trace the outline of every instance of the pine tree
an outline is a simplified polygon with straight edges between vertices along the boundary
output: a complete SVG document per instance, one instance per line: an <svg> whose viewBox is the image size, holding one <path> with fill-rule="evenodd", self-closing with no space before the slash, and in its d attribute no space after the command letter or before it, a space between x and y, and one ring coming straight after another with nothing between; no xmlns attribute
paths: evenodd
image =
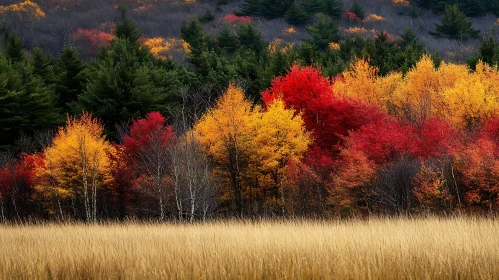
<svg viewBox="0 0 499 280"><path fill-rule="evenodd" d="M410 3L418 7L425 8L425 9L429 9L431 8L433 3L436 0L410 0Z"/></svg>
<svg viewBox="0 0 499 280"><path fill-rule="evenodd" d="M484 0L484 2L485 10L488 11L496 16L499 16L499 0Z"/></svg>
<svg viewBox="0 0 499 280"><path fill-rule="evenodd" d="M364 20L365 18L365 14L363 8L358 2L359 1L355 0L353 5L350 9L350 13L351 12L357 15L360 19Z"/></svg>
<svg viewBox="0 0 499 280"><path fill-rule="evenodd" d="M121 13L121 20L116 26L115 34L117 38L125 39L129 41L130 42L137 42L141 36L141 32L140 31L137 27L134 22L127 14L126 10L122 5L119 9Z"/></svg>
<svg viewBox="0 0 499 280"><path fill-rule="evenodd" d="M487 65L499 67L499 43L494 38L490 37L491 38L484 39L479 47L477 54L473 56L468 59L468 64L474 71L479 61L484 61L482 62L489 64Z"/></svg>
<svg viewBox="0 0 499 280"><path fill-rule="evenodd" d="M286 12L288 11L292 4L295 0L273 0L271 1L263 1L262 3L264 4L260 12L264 17L268 19L272 19L284 17Z"/></svg>
<svg viewBox="0 0 499 280"><path fill-rule="evenodd" d="M239 46L239 42L237 37L231 30L227 25L223 25L217 37L218 45L222 50L228 53L232 53L236 51Z"/></svg>
<svg viewBox="0 0 499 280"><path fill-rule="evenodd" d="M196 18L183 24L181 28L181 38L189 44L191 52L188 57L189 62L196 67L202 67L203 64L206 64L204 55L202 54L208 51L208 44L209 36L204 32L201 24L197 18Z"/></svg>
<svg viewBox="0 0 499 280"><path fill-rule="evenodd" d="M465 40L471 37L476 37L480 31L473 29L471 19L467 18L465 14L459 10L458 5L455 4L446 6L444 15L441 19L441 25L436 24L436 32L430 33L437 36L446 36L454 39L458 39Z"/></svg>
<svg viewBox="0 0 499 280"><path fill-rule="evenodd" d="M45 83L42 78L34 73L34 68L27 66L23 66L21 71L22 80L24 87L24 101L21 103L23 107L23 111L19 112L19 114L23 114L28 121L28 125L24 129L31 131L47 129L52 129L63 123L63 116L56 106L56 97L54 91L53 86Z"/></svg>
<svg viewBox="0 0 499 280"><path fill-rule="evenodd" d="M31 132L36 130L52 128L60 123L62 119L58 111L55 106L55 100L52 88L46 85L42 79L34 73L34 67L30 63L24 62L11 64L4 55L0 55L0 146L11 144L21 131L27 132Z"/></svg>
<svg viewBox="0 0 499 280"><path fill-rule="evenodd" d="M291 24L298 25L305 23L309 18L309 16L297 2L295 1L286 13L285 18L287 22Z"/></svg>
<svg viewBox="0 0 499 280"><path fill-rule="evenodd" d="M85 65L74 48L70 47L65 47L56 66L57 72L58 73L55 80L55 90L58 97L57 105L65 111L69 111L71 103L76 101L79 95L83 93L85 86L86 76L84 71Z"/></svg>
<svg viewBox="0 0 499 280"><path fill-rule="evenodd" d="M334 21L328 16L324 15L320 15L316 23L312 25L307 26L307 30L310 32L313 38L313 43L322 49L326 49L329 45L329 43L339 41L339 36L338 34L339 30Z"/></svg>
<svg viewBox="0 0 499 280"><path fill-rule="evenodd" d="M34 67L34 72L43 79L47 83L52 83L54 79L54 66L55 62L54 58L50 55L46 53L39 47L35 47L32 54L31 59L32 57L32 63Z"/></svg>
<svg viewBox="0 0 499 280"><path fill-rule="evenodd" d="M458 3L459 8L468 16L474 17L481 16L486 12L484 5L479 1L477 0L471 0L473 1L467 0L459 0Z"/></svg>
<svg viewBox="0 0 499 280"><path fill-rule="evenodd" d="M245 0L241 8L241 13L242 15L251 16L256 16L261 15L262 6L263 6L261 0Z"/></svg>
<svg viewBox="0 0 499 280"><path fill-rule="evenodd" d="M21 79L17 73L12 68L5 56L1 53L0 58L0 148L6 145L11 144L17 135L19 129L27 125L27 120L22 116L17 114L22 111L23 92Z"/></svg>
<svg viewBox="0 0 499 280"><path fill-rule="evenodd" d="M334 19L340 19L343 13L343 4L341 0L325 0L326 2L326 13Z"/></svg>
<svg viewBox="0 0 499 280"><path fill-rule="evenodd" d="M301 5L304 11L309 14L312 15L318 13L323 13L325 12L327 8L326 3L324 0L303 0Z"/></svg>
<svg viewBox="0 0 499 280"><path fill-rule="evenodd" d="M142 116L151 111L158 111L165 115L169 113L168 108L174 105L176 94L180 89L174 86L178 83L178 78L174 76L174 72L155 65L152 58L143 62L132 44L124 39L116 39L107 55L98 59L88 68L88 83L83 94L79 96L75 108L76 112L86 111L103 120L107 132L113 137L115 136L115 125Z"/></svg>
<svg viewBox="0 0 499 280"><path fill-rule="evenodd" d="M242 24L237 31L237 37L241 45L245 47L254 51L258 56L264 48L266 44L262 38L261 34L253 25L249 24Z"/></svg>
<svg viewBox="0 0 499 280"><path fill-rule="evenodd" d="M18 62L22 60L23 60L24 56L23 49L23 43L21 39L12 31L9 31L7 36L8 36L7 40L6 49L6 54L10 61L14 62Z"/></svg>
<svg viewBox="0 0 499 280"><path fill-rule="evenodd" d="M211 9L206 9L205 13L202 16L198 17L199 21L202 23L207 23L212 21L216 18L215 17L212 12Z"/></svg>
<svg viewBox="0 0 499 280"><path fill-rule="evenodd" d="M293 61L291 56L286 52L280 50L276 50L275 52L270 54L268 66L266 75L265 79L265 83L264 87L267 88L271 86L270 81L278 76L285 75L292 65Z"/></svg>

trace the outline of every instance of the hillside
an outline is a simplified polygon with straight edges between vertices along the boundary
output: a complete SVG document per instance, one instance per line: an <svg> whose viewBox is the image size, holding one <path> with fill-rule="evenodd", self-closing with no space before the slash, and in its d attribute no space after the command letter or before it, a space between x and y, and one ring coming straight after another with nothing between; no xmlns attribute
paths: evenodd
<svg viewBox="0 0 499 280"><path fill-rule="evenodd" d="M119 13L116 8L119 4L125 6L142 31L145 38L180 38L181 25L190 19L202 16L209 10L213 15L213 20L202 25L209 35L216 35L223 24L225 15L239 12L245 1L240 0L224 1L158 1L150 0L138 1L56 0L51 1L31 1L38 5L43 15L30 15L32 8L26 7L27 12L4 13L4 21L8 27L14 27L19 36L23 39L28 50L37 46L57 56L63 46L69 44L77 46L81 53L88 58L96 53L96 40L107 41L112 31L113 22L119 18ZM401 35L408 29L412 29L422 44L432 53L437 53L446 60L457 61L464 61L471 55L475 53L482 37L491 37L499 39L499 24L497 17L491 14L472 18L474 28L481 31L479 38L465 41L437 38L429 34L439 22L442 12L427 10L410 6L407 1L387 0L361 0L357 2L363 7L366 16L375 15L380 17L372 17L363 23L346 21L343 17L338 23L344 37L359 35L367 37L374 37L376 33L384 31L396 37ZM282 41L299 45L311 36L303 26L290 25L284 18L268 19L255 16L250 19L262 34L264 40L269 42ZM352 0L342 1L345 11L354 5ZM4 2L4 7L20 2L9 0ZM288 32L289 28L295 29L292 33ZM181 54L177 59L182 60ZM82 31L89 31L82 35Z"/></svg>

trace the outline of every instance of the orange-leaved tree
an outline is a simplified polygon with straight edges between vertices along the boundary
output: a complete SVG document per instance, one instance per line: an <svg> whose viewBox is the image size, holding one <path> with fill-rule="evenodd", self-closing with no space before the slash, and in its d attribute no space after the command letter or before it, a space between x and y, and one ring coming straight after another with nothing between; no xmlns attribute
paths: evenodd
<svg viewBox="0 0 499 280"><path fill-rule="evenodd" d="M111 181L110 164L107 153L113 149L103 134L103 127L99 121L88 113L84 113L79 119L68 117L66 126L60 128L51 146L44 150L44 165L38 173L40 179L37 188L41 195L49 199L57 200L57 205L62 213L62 200L68 199L71 211L78 219L82 213L86 222L97 221L97 200L98 190Z"/></svg>
<svg viewBox="0 0 499 280"><path fill-rule="evenodd" d="M243 177L247 174L251 161L255 154L255 147L249 127L249 123L255 111L259 111L259 108L253 108L252 103L246 99L242 89L232 84L231 84L214 107L207 111L195 126L194 129L199 139L200 144L207 153L214 161L217 167L217 171L227 178L232 188L232 192L235 199L238 215L242 217L243 211Z"/></svg>

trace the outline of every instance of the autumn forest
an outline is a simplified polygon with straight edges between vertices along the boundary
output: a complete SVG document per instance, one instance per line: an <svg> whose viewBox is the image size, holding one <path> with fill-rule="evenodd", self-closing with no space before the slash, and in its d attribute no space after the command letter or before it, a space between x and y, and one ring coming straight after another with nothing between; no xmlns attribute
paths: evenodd
<svg viewBox="0 0 499 280"><path fill-rule="evenodd" d="M96 23L82 16L98 10L92 0L68 1L26 1L0 4L0 222L27 221L74 221L85 222L130 220L190 222L231 218L360 218L373 216L466 215L494 215L499 209L499 54L497 1L376 1L389 14L379 14L369 1L310 0L296 1L104 1L102 8L110 18ZM177 28L152 28L150 18L160 17L158 10L184 15ZM396 18L411 19L406 30L392 29ZM437 24L417 27L412 23L434 20ZM452 46L452 52L439 45Z"/></svg>

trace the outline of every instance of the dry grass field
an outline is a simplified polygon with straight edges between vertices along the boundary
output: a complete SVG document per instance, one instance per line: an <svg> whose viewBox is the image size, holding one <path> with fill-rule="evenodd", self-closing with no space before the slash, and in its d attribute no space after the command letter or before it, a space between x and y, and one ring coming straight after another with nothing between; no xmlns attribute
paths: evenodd
<svg viewBox="0 0 499 280"><path fill-rule="evenodd" d="M426 218L410 220L404 219L379 219L364 221L314 222L306 221L284 222L220 222L192 225L153 224L91 225L0 226L0 279L71 279L80 278L89 279L132 278L149 279L362 279L491 279L499 277L499 221L492 219L455 218L449 219Z"/></svg>

